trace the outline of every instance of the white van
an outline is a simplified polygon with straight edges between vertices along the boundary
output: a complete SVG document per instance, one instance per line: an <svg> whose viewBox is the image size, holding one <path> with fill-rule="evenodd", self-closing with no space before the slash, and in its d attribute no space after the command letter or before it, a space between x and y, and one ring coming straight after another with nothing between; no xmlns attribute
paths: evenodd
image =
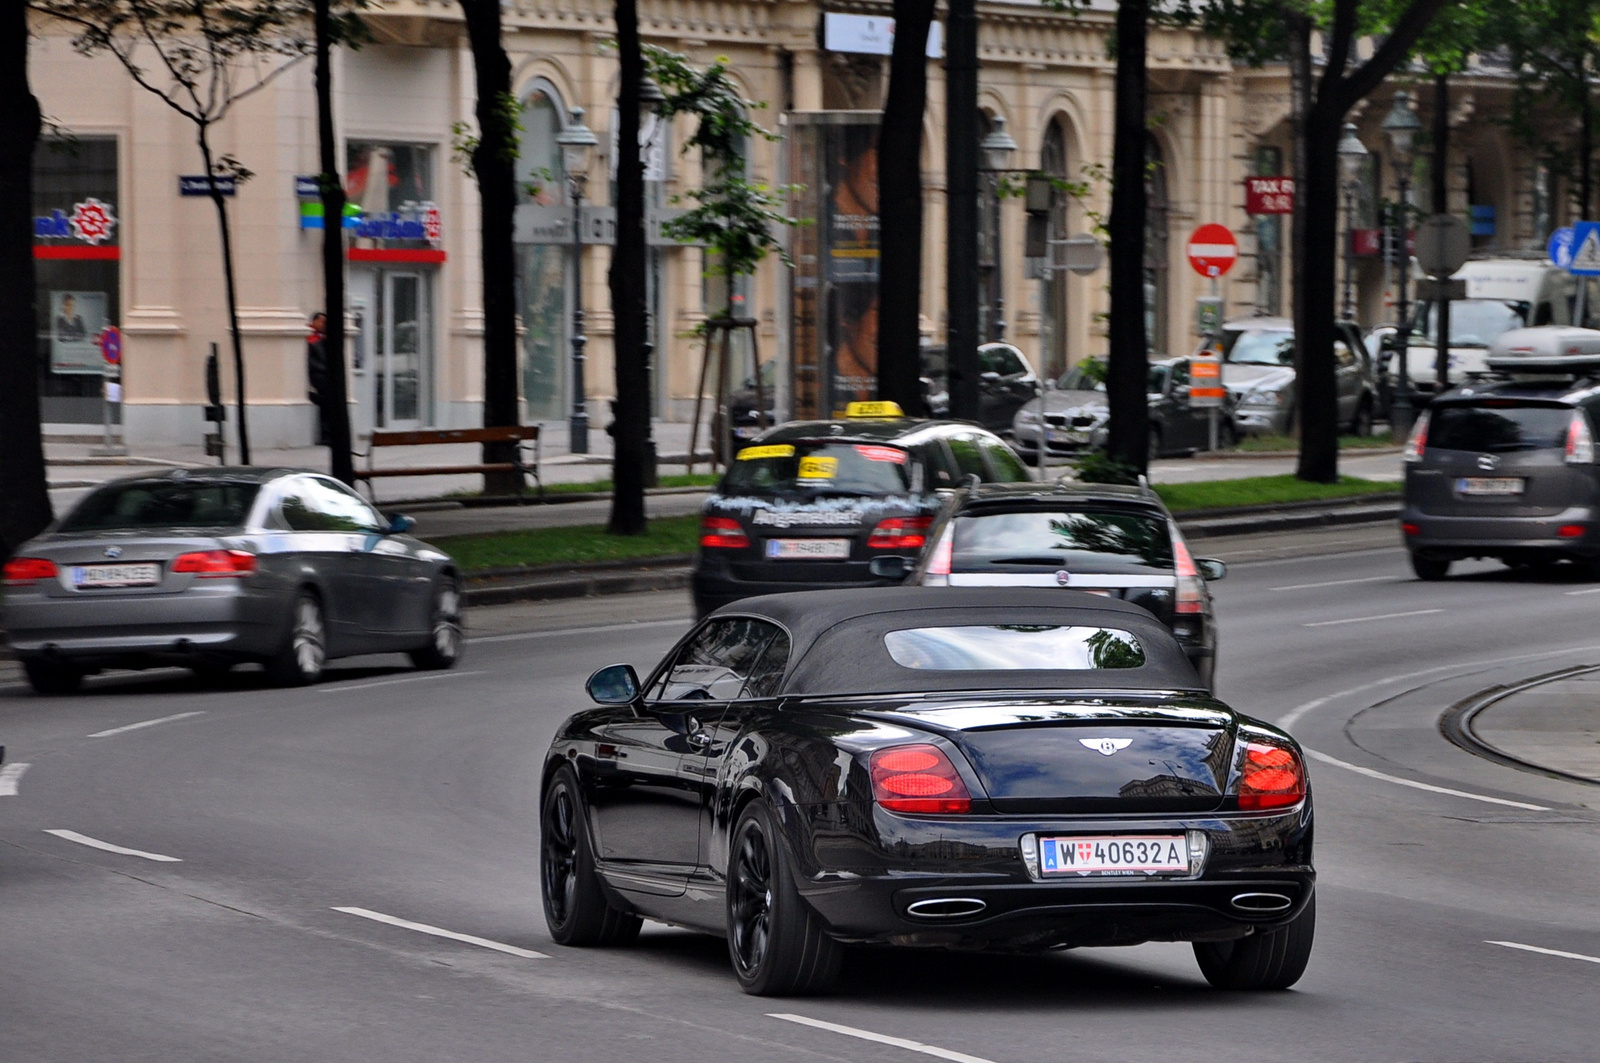
<svg viewBox="0 0 1600 1063"><path fill-rule="evenodd" d="M1532 326L1572 324L1578 278L1540 259L1487 259L1467 262L1452 278L1465 281L1467 298L1451 301L1449 379L1452 385L1463 381L1468 373L1486 371L1489 348L1493 341L1508 330ZM1415 389L1427 393L1434 392L1437 333L1436 306L1428 300L1417 302L1406 368ZM1585 278L1588 284L1582 327L1600 326L1600 278ZM1398 375L1398 365L1390 368Z"/></svg>

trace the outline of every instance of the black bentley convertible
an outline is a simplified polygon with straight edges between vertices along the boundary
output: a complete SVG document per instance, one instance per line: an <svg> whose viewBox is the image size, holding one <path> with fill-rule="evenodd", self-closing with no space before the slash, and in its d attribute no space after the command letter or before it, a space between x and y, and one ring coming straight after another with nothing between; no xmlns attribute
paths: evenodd
<svg viewBox="0 0 1600 1063"><path fill-rule="evenodd" d="M735 973L746 990L758 994L814 993L830 983L847 942L1017 951L1190 940L1204 975L1215 987L1276 990L1294 984L1306 967L1315 931L1311 796L1301 750L1286 733L1234 711L1207 693L1171 633L1139 607L1074 591L1004 588L896 589L785 594L743 600L703 619L642 682L628 664L601 669L587 685L599 707L578 713L561 725L543 766L541 866L544 907L553 938L566 946L631 942L646 917L726 936Z"/></svg>

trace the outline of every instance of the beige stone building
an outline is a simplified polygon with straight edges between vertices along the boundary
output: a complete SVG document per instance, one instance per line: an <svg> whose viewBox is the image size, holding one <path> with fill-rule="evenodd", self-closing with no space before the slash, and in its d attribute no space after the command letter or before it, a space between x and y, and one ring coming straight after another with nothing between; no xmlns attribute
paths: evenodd
<svg viewBox="0 0 1600 1063"><path fill-rule="evenodd" d="M100 422L102 385L95 336L120 329L125 429L131 444L197 443L203 434L204 360L212 342L222 346L226 392L232 395L216 220L208 199L180 194L180 178L201 172L192 129L108 59L79 57L59 29L41 24L33 55L33 80L46 114L76 139L72 150L41 149L35 203L44 417L53 427ZM356 426L470 426L480 417L482 328L475 187L453 156L454 129L473 118L472 64L457 5L441 0L380 0L366 15L377 43L335 58L336 120L357 228L350 229L351 392ZM1146 261L1153 350L1180 354L1194 344L1194 300L1212 287L1186 264L1187 237L1199 223L1220 222L1237 234L1241 259L1217 285L1229 315L1288 310L1287 222L1245 214L1243 177L1288 169L1288 101L1284 70L1236 68L1219 43L1186 31L1157 31L1150 40L1152 221ZM572 246L556 136L580 106L601 143L586 186L596 208L584 224L604 230L616 75L610 4L601 0L515 0L506 7L506 41L523 110L522 178L531 185L517 224L523 401L528 420L563 423L571 408ZM271 446L309 443L315 419L306 396L305 323L320 302L319 223L297 179L317 170L310 60L303 60L238 105L215 131L216 150L233 154L256 175L231 198L253 443ZM704 64L725 55L748 97L767 104L755 117L786 140L750 144L751 173L774 184L791 180L790 130L817 111L871 111L881 106L889 61L873 50L889 5L861 0L641 0L644 38ZM1019 145L1011 165L1084 181L1086 191L1051 214L1051 239L1089 231L1107 209L1114 67L1106 48L1113 4L1071 17L1023 0L980 0L981 105L987 122L1002 118ZM1048 371L1104 350L1105 271L1080 277L1024 257L1024 205L1012 197L986 205L983 320L988 339L1003 334ZM1481 115L1505 112L1505 74L1479 68L1458 97L1459 160L1452 156L1453 208L1493 207L1486 243L1517 247L1542 240L1558 202L1548 177ZM696 392L702 347L686 333L730 297L723 283L705 277L702 251L655 242L649 254L657 416L684 420ZM789 407L797 330L795 275L774 257L730 296L757 322L761 359L774 359L779 399ZM929 61L923 322L930 343L944 340L943 77L939 62ZM613 384L604 245L585 246L583 303L588 312L588 398L598 429ZM656 130L646 148L654 209L663 210L699 179L699 159L681 152L688 126ZM1383 267L1358 261L1360 320L1386 318ZM1388 87L1358 115L1365 141L1377 153ZM1357 197L1356 228L1370 228L1373 195ZM827 15L857 16L850 33L829 29ZM1378 166L1371 181L1392 196L1392 174Z"/></svg>

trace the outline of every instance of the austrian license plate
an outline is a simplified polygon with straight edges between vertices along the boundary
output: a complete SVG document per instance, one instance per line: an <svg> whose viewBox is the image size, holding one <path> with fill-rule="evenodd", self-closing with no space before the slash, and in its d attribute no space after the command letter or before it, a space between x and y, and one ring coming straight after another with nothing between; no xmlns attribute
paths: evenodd
<svg viewBox="0 0 1600 1063"><path fill-rule="evenodd" d="M1479 477L1458 478L1456 485L1458 493L1465 496L1517 496L1523 494L1525 483L1524 478L1512 477L1489 478Z"/></svg>
<svg viewBox="0 0 1600 1063"><path fill-rule="evenodd" d="M1088 442L1088 433L1084 431L1072 430L1051 430L1047 432L1047 440L1052 443L1071 444L1079 444Z"/></svg>
<svg viewBox="0 0 1600 1063"><path fill-rule="evenodd" d="M125 564L74 566L70 569L73 587L86 588L138 587L158 585L162 576L159 564L148 563L144 564Z"/></svg>
<svg viewBox="0 0 1600 1063"><path fill-rule="evenodd" d="M804 560L847 560L850 554L851 539L819 539L769 539L766 545L766 557L773 559Z"/></svg>
<svg viewBox="0 0 1600 1063"><path fill-rule="evenodd" d="M1172 873L1187 874L1190 869L1186 834L1173 835L1044 837L1040 839L1040 870L1045 876Z"/></svg>

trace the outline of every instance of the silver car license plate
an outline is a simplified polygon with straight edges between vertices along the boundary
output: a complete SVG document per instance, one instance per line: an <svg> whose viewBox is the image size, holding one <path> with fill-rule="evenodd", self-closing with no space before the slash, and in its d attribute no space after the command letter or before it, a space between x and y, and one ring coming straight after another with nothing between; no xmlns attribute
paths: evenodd
<svg viewBox="0 0 1600 1063"><path fill-rule="evenodd" d="M150 563L133 564L85 565L71 567L72 586L80 588L106 588L151 586L159 584L161 579L161 565Z"/></svg>
<svg viewBox="0 0 1600 1063"><path fill-rule="evenodd" d="M814 560L847 560L850 553L851 539L770 539L766 545L766 556L773 559Z"/></svg>
<svg viewBox="0 0 1600 1063"><path fill-rule="evenodd" d="M1088 443L1088 432L1079 430L1050 430L1047 434L1048 441L1053 443L1074 444Z"/></svg>
<svg viewBox="0 0 1600 1063"><path fill-rule="evenodd" d="M1464 477L1457 480L1457 493L1466 496L1518 496L1524 492L1525 479L1517 477Z"/></svg>
<svg viewBox="0 0 1600 1063"><path fill-rule="evenodd" d="M1040 839L1039 868L1044 876L1066 875L1187 874L1190 868L1186 834L1126 836L1122 835L1046 837Z"/></svg>

